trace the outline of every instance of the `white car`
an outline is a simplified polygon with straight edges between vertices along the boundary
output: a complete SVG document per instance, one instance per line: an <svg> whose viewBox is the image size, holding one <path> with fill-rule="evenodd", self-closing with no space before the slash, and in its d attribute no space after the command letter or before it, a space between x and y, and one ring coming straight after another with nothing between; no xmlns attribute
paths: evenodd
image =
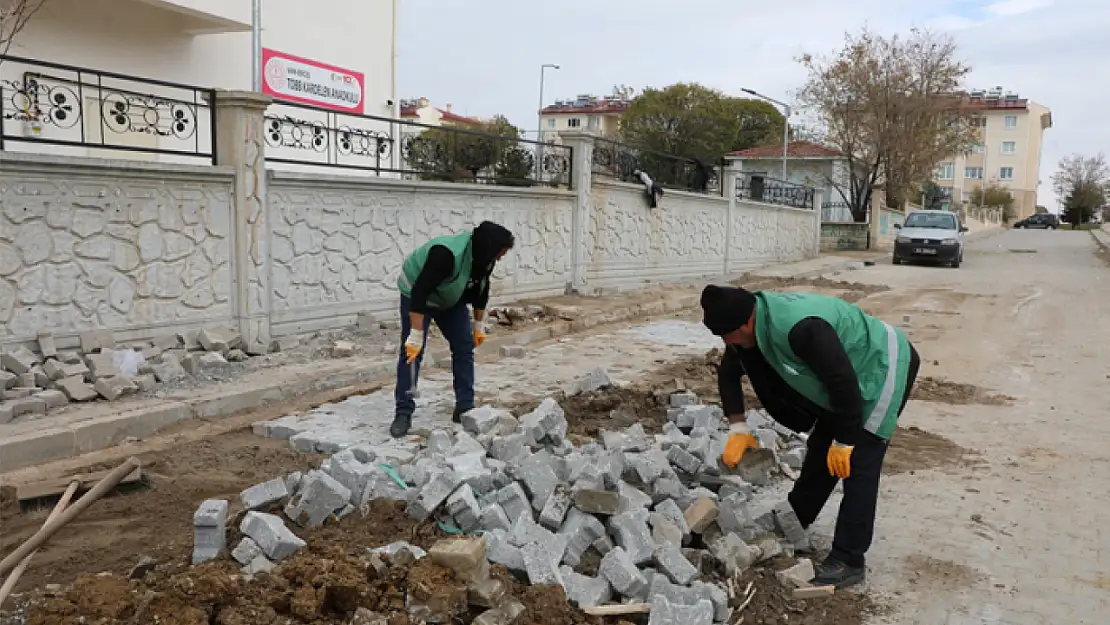
<svg viewBox="0 0 1110 625"><path fill-rule="evenodd" d="M948 211L932 210L918 210L908 214L903 224L894 226L898 229L893 254L893 264L900 264L904 262L925 262L945 264L957 269L963 260L964 244L964 235L969 229L960 224L957 214Z"/></svg>

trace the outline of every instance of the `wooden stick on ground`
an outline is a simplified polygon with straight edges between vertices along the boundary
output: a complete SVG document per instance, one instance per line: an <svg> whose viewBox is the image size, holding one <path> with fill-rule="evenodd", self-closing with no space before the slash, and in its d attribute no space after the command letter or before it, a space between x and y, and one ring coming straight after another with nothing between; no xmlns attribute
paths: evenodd
<svg viewBox="0 0 1110 625"><path fill-rule="evenodd" d="M628 604L616 604L600 606L588 606L581 609L587 615L603 616L610 615L642 614L650 613L651 604L647 603L630 603Z"/></svg>
<svg viewBox="0 0 1110 625"><path fill-rule="evenodd" d="M121 480L141 465L140 461L136 457L131 457L107 475L76 502L52 521L45 523L40 530L12 552L0 562L0 575L6 574L10 571L26 556L35 551L45 543L59 530L75 518L109 491L115 488Z"/></svg>
<svg viewBox="0 0 1110 625"><path fill-rule="evenodd" d="M1 607L28 566L37 551L33 551L20 561L0 588L0 605ZM55 520L67 507L81 484L79 479L71 482L45 521L44 526Z"/></svg>

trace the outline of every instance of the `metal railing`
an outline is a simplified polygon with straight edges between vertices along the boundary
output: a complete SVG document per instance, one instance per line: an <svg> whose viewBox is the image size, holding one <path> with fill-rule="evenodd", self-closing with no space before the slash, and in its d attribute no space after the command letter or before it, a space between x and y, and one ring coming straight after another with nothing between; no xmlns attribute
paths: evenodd
<svg viewBox="0 0 1110 625"><path fill-rule="evenodd" d="M746 173L737 177L735 191L737 199L749 200L811 210L814 208L816 189L812 187L781 180L757 173Z"/></svg>
<svg viewBox="0 0 1110 625"><path fill-rule="evenodd" d="M823 202L821 212L822 214L821 221L825 222L846 223L855 221L850 205L842 200L839 201Z"/></svg>
<svg viewBox="0 0 1110 625"><path fill-rule="evenodd" d="M433 126L405 120L345 113L299 104L275 101L264 115L268 162L302 166L315 166L363 171L384 177L511 186L531 186L570 187L572 178L572 149L568 146L553 145L453 126Z"/></svg>
<svg viewBox="0 0 1110 625"><path fill-rule="evenodd" d="M592 174L637 184L641 182L636 173L643 170L656 183L665 188L719 195L724 195L721 180L721 163L706 163L694 158L681 157L645 149L611 140L599 138L594 143Z"/></svg>
<svg viewBox="0 0 1110 625"><path fill-rule="evenodd" d="M106 150L194 157L215 162L215 131L214 90L200 87L18 57L3 55L0 59L0 150L28 151L29 146L55 146L54 153L67 154L74 148Z"/></svg>

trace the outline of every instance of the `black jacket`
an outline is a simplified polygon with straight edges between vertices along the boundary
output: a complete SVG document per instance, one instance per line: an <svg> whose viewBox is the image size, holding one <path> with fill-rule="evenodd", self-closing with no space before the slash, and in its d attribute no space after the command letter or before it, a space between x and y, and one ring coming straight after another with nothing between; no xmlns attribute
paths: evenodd
<svg viewBox="0 0 1110 625"><path fill-rule="evenodd" d="M862 428L863 399L855 371L839 338L832 326L820 318L809 317L796 324L788 336L792 350L824 383L828 392L832 411L822 408L793 389L768 363L758 348L744 349L737 346L726 346L717 375L723 411L728 415L745 413L745 405L740 377L747 375L755 393L770 416L792 430L803 432L810 430L818 420L831 427L838 443L855 444Z"/></svg>

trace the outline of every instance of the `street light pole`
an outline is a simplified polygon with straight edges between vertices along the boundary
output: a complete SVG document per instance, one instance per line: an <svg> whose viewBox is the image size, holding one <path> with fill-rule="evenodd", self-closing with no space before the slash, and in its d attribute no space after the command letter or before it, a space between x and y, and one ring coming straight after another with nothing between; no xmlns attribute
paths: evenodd
<svg viewBox="0 0 1110 625"><path fill-rule="evenodd" d="M783 108L784 114L783 152L782 159L782 180L787 182L787 166L789 138L789 120L792 111L791 106L785 103L747 88L740 88L743 92L777 105Z"/></svg>
<svg viewBox="0 0 1110 625"><path fill-rule="evenodd" d="M549 68L556 70L561 69L558 64L545 63L541 65L541 72L539 88L539 103L537 127L537 139L536 180L540 180L542 176L543 143L542 132L542 111L544 107L544 92L545 70Z"/></svg>
<svg viewBox="0 0 1110 625"><path fill-rule="evenodd" d="M252 88L254 92L262 92L262 74L263 70L261 64L262 53L261 36L261 23L262 17L261 4L262 0L252 0L251 54L252 58Z"/></svg>

